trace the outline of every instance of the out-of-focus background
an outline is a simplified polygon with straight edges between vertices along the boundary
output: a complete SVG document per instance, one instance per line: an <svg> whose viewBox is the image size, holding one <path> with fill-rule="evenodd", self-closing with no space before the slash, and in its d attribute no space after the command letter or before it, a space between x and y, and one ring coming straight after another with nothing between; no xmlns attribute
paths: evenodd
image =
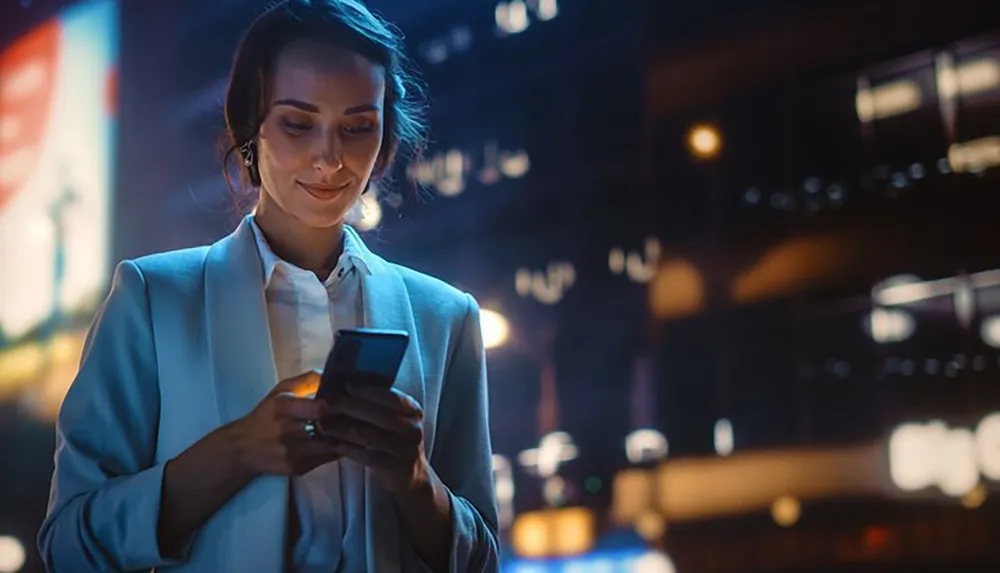
<svg viewBox="0 0 1000 573"><path fill-rule="evenodd" d="M394 184L366 206L360 224L375 251L469 290L486 310L492 425L506 572L994 572L1000 570L1000 137L1000 13L994 0L899 2L875 0L633 0L371 0L369 5L400 25L429 86L433 143L420 161L400 164ZM226 71L240 32L266 4L263 0L1 0L0 28L0 572L42 571L33 542L45 509L52 460L54 416L73 377L87 328L118 259L214 241L238 222L221 175L217 151Z"/></svg>

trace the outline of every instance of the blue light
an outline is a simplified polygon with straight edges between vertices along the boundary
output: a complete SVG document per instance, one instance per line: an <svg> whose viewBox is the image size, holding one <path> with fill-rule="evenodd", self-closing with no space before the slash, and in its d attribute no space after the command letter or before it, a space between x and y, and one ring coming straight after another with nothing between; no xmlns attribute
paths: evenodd
<svg viewBox="0 0 1000 573"><path fill-rule="evenodd" d="M531 559L513 560L503 567L503 573L633 573L635 562L649 551L644 549L629 549L631 550L601 551L578 557L560 559Z"/></svg>

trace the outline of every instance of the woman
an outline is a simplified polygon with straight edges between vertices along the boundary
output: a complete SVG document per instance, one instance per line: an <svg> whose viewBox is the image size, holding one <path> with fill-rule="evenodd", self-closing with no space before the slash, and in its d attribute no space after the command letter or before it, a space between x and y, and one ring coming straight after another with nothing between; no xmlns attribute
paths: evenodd
<svg viewBox="0 0 1000 573"><path fill-rule="evenodd" d="M70 572L163 569L204 572L496 571L497 567L497 521L492 481L484 359L477 304L471 297L440 282L376 257L344 221L372 180L386 174L400 145L414 142L422 132L396 34L355 0L290 0L268 11L251 26L237 50L226 100L227 131L246 179L260 192L255 212L231 235L213 245L121 262L90 334L78 376L68 394L57 422L57 450L48 514L39 534L39 549L49 570ZM310 399L335 330L359 326L406 330L412 339L393 389L355 386L331 405Z"/></svg>

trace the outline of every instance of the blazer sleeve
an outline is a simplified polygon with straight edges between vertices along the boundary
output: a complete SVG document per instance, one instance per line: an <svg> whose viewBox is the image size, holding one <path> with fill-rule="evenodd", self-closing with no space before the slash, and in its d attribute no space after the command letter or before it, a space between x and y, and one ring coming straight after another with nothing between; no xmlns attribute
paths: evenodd
<svg viewBox="0 0 1000 573"><path fill-rule="evenodd" d="M480 573L495 572L499 570L498 516L492 469L492 450L489 431L487 375L478 303L466 293L467 309L459 340L446 371L439 409L434 447L430 464L449 490L451 501L453 538L449 570L453 573Z"/></svg>
<svg viewBox="0 0 1000 573"><path fill-rule="evenodd" d="M157 532L164 464L155 464L159 403L156 358L145 279L135 264L126 260L116 267L110 292L103 303L88 334L79 370L57 417L55 463L47 514L38 536L38 548L48 571L71 572L148 570L181 562L162 555L158 546Z"/></svg>

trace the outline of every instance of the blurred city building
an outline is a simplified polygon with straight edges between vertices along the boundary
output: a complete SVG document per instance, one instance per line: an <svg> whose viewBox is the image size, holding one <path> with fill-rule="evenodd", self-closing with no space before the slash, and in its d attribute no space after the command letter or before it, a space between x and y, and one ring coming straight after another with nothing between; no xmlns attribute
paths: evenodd
<svg viewBox="0 0 1000 573"><path fill-rule="evenodd" d="M955 0L902 7L889 1L816 2L719 0L694 3L545 0L433 1L370 0L369 5L400 25L427 83L432 140L420 157L400 160L393 178L355 219L375 251L469 290L482 304L489 360L496 477L507 571L546 572L996 571L1000 563L1000 513L1000 255L994 245L1000 166L1000 18L987 0ZM44 513L53 446L52 423L115 260L212 241L239 221L218 165L225 77L239 33L267 3L232 0L155 2L24 0L0 9L0 403L0 571L40 571L32 540ZM84 72L52 84L52 100L18 99L47 86L32 63L40 53L49 64L81 58ZM26 109L59 126L61 105L90 120L29 138ZM54 53L54 37L78 38Z"/></svg>

